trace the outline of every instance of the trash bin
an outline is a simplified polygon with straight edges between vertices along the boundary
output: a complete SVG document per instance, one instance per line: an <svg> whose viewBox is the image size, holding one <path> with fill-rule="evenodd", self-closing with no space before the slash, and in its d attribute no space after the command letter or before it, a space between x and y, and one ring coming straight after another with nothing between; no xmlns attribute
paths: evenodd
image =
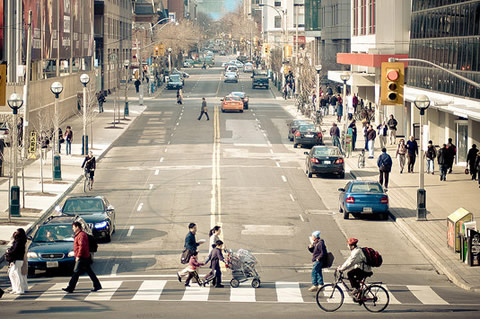
<svg viewBox="0 0 480 319"><path fill-rule="evenodd" d="M473 214L463 208L459 208L453 213L448 216L447 221L447 245L452 248L456 252L460 252L460 239L459 235L461 232L463 223L469 222L473 221Z"/></svg>

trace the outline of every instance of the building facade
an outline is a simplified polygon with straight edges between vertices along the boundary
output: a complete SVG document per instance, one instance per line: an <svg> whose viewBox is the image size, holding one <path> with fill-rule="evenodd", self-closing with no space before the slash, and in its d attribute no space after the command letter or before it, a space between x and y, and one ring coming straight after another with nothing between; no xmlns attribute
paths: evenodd
<svg viewBox="0 0 480 319"><path fill-rule="evenodd" d="M459 0L439 1L430 1L414 0L412 4L411 33L409 57L427 60L476 82L480 84L480 1L463 1ZM464 81L426 64L415 62L408 63L407 82L405 93L407 104L411 111L411 122L418 128L419 116L413 102L418 95L427 95L432 103L426 114L426 134L435 144L440 145L447 142L448 138L452 138L457 147L457 164L465 164L468 150L472 144L480 145L480 89Z"/></svg>

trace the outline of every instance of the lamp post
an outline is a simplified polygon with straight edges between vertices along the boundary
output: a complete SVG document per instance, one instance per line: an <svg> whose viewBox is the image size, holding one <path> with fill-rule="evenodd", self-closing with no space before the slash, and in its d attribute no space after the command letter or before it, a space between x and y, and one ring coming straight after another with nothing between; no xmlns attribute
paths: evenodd
<svg viewBox="0 0 480 319"><path fill-rule="evenodd" d="M63 85L59 82L53 82L50 88L55 97L54 110L54 135L53 133L54 144L53 142L54 147L53 170L52 175L54 180L62 180L61 173L61 158L59 154L59 146L60 148L59 137L58 108L58 99L63 90Z"/></svg>
<svg viewBox="0 0 480 319"><path fill-rule="evenodd" d="M426 220L426 212L427 214L426 205L426 191L424 188L424 163L423 156L420 155L423 150L424 145L423 132L424 118L425 110L430 106L430 102L429 98L425 95L421 95L416 98L414 102L415 106L419 109L420 113L420 144L419 159L420 164L419 171L419 188L417 192L417 220Z"/></svg>
<svg viewBox="0 0 480 319"><path fill-rule="evenodd" d="M129 115L129 109L128 94L127 89L128 91L128 70L130 63L130 62L127 58L124 62L125 72L125 97L124 114L124 118Z"/></svg>
<svg viewBox="0 0 480 319"><path fill-rule="evenodd" d="M346 150L346 146L345 143L346 139L345 138L347 127L347 116L346 103L347 105L346 96L346 88L347 82L350 78L350 74L347 72L345 72L340 75L340 77L343 82L343 109L343 117L344 123L343 127L344 127L342 134L342 146L344 151Z"/></svg>
<svg viewBox="0 0 480 319"><path fill-rule="evenodd" d="M13 181L10 192L10 216L20 217L20 189L18 185L17 168L18 137L17 136L17 119L18 109L21 108L24 102L22 98L18 94L14 93L8 98L7 102L9 106L13 111L14 123L12 129L12 143L11 141L13 156Z"/></svg>
<svg viewBox="0 0 480 319"><path fill-rule="evenodd" d="M322 65L321 64L315 66L315 70L317 71L316 78L316 102L319 107L318 109L320 109L320 73L322 69Z"/></svg>
<svg viewBox="0 0 480 319"><path fill-rule="evenodd" d="M170 76L172 68L171 64L172 62L171 55L172 49L170 48L168 48L168 58L169 72L169 76Z"/></svg>
<svg viewBox="0 0 480 319"><path fill-rule="evenodd" d="M87 90L87 86L90 80L90 78L88 74L82 74L80 77L80 81L83 85L83 125L82 146L82 155L87 155L88 153L88 137L86 129L87 123L87 95L86 97Z"/></svg>

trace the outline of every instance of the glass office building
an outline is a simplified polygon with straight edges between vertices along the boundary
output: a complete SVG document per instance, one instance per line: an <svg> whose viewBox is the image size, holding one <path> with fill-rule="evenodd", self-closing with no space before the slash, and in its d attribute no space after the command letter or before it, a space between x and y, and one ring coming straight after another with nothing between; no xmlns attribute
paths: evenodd
<svg viewBox="0 0 480 319"><path fill-rule="evenodd" d="M409 57L427 60L448 69L456 72L480 84L480 1L452 0L413 0L412 4L411 31L411 37ZM408 68L407 84L414 87L475 99L480 99L480 90L469 84L440 70L422 63L410 62Z"/></svg>

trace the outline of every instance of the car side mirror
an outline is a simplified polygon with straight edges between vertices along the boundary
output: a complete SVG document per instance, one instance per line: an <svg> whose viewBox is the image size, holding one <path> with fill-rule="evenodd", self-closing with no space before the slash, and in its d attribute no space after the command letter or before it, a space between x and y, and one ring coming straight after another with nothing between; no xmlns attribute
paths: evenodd
<svg viewBox="0 0 480 319"><path fill-rule="evenodd" d="M343 192L345 192L345 189L343 188L338 188L338 191Z"/></svg>
<svg viewBox="0 0 480 319"><path fill-rule="evenodd" d="M113 211L114 210L114 206L113 205L109 205L107 208L107 211Z"/></svg>
<svg viewBox="0 0 480 319"><path fill-rule="evenodd" d="M304 152L305 155L309 155L309 152Z"/></svg>
<svg viewBox="0 0 480 319"><path fill-rule="evenodd" d="M221 100L220 98L220 101L224 101L223 97Z"/></svg>

